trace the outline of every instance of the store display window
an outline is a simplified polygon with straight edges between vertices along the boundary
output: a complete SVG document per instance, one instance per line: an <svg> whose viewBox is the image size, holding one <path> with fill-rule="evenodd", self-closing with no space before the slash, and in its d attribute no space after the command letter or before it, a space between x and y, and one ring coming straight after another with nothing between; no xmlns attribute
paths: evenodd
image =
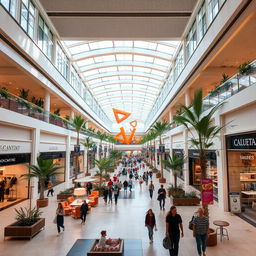
<svg viewBox="0 0 256 256"><path fill-rule="evenodd" d="M74 151L72 151L70 157L70 177L74 177L75 176L76 160L76 156ZM78 159L79 163L78 168L79 166L78 173L82 173L84 170L84 151L80 151Z"/></svg>
<svg viewBox="0 0 256 256"><path fill-rule="evenodd" d="M0 210L1 210L21 201L28 198L28 190L29 181L26 179L22 179L20 175L27 174L29 170L26 165L30 163L30 154L8 154L4 155L0 155Z"/></svg>
<svg viewBox="0 0 256 256"><path fill-rule="evenodd" d="M190 185L194 186L194 187L199 189L201 184L201 170L199 156L199 152L196 150L189 150L189 169ZM215 151L210 151L210 150L206 152L206 156L207 164L206 162L207 168L206 173L206 177L213 180L213 184L214 198L217 202L218 198L218 183L217 162L216 155Z"/></svg>
<svg viewBox="0 0 256 256"><path fill-rule="evenodd" d="M66 156L65 152L42 152L41 154L40 152L40 157L41 157L46 160L52 159L54 161L52 162L59 165L64 167L60 169L61 170L57 170L62 173L58 175L50 178L54 186L59 184L65 182L65 173L66 167L65 169Z"/></svg>
<svg viewBox="0 0 256 256"><path fill-rule="evenodd" d="M247 218L256 223L256 136L255 132L250 134L246 134L230 136L227 137L227 159L229 188L229 192L236 192L240 193L241 201L241 210L243 215Z"/></svg>

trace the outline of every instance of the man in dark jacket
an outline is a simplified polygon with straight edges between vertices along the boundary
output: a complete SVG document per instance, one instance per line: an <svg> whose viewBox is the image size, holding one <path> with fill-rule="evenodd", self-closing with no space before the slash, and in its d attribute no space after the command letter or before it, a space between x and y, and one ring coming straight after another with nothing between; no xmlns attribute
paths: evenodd
<svg viewBox="0 0 256 256"><path fill-rule="evenodd" d="M85 224L87 212L88 210L88 205L86 201L87 200L84 200L82 205L81 206L80 211L81 213L81 217L80 217L82 221L81 224Z"/></svg>

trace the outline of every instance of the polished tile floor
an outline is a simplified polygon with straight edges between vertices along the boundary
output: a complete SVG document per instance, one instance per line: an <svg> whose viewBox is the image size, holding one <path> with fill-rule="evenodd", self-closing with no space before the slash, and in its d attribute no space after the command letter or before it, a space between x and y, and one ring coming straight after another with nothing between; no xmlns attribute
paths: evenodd
<svg viewBox="0 0 256 256"><path fill-rule="evenodd" d="M65 216L65 231L59 236L57 236L56 226L53 222L57 202L55 197L50 198L48 207L43 209L43 215L46 219L46 228L31 240L4 240L3 234L5 226L13 222L15 214L13 207L0 212L0 256L15 256L19 255L34 256L65 256L73 245L76 240L82 238L98 238L101 230L106 229L110 237L117 238L117 237L126 238L142 239L144 256L166 256L170 254L162 246L162 241L165 231L165 216L168 211L160 211L159 208L156 194L154 194L154 199L150 200L147 187L143 183L142 188L137 184L135 184L135 199L120 199L117 206L108 204L106 206L101 198L99 205L91 211L87 218L86 225L81 225L80 220L76 220L69 216ZM229 228L230 241L225 240L221 243L218 241L217 247L208 248L207 256L255 256L256 248L256 228L250 225L238 217L232 216L229 213L221 212L216 205L210 207L210 214L211 222L216 219L227 220L231 224ZM178 211L181 215L183 219L185 231L185 236L180 243L180 256L197 256L195 242L191 232L187 227L192 214L197 209L194 207L178 207ZM144 221L145 213L149 208L153 209L156 215L158 232L157 230L154 235L154 243L151 245L148 240L146 228L144 226ZM14 207L28 205L27 200ZM171 206L170 199L167 200L166 210ZM159 187L158 181L154 179L155 187Z"/></svg>

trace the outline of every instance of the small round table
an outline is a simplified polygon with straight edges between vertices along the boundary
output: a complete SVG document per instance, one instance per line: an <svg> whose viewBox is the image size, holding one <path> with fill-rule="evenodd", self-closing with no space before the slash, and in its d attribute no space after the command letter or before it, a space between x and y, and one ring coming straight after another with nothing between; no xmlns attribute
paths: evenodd
<svg viewBox="0 0 256 256"><path fill-rule="evenodd" d="M216 232L218 236L219 235L220 235L220 241L222 242L223 237L225 237L226 236L229 241L229 239L228 230L224 227L228 227L230 225L227 221L215 220L217 221L213 221L213 224L217 226ZM219 229L219 233L218 232Z"/></svg>

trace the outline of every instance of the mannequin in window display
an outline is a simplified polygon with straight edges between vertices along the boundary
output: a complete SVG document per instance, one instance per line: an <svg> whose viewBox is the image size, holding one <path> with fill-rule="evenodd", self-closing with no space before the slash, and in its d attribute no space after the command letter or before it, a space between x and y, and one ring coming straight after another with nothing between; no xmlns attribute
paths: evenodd
<svg viewBox="0 0 256 256"><path fill-rule="evenodd" d="M0 182L0 202L4 202L5 187L5 182L1 177Z"/></svg>

